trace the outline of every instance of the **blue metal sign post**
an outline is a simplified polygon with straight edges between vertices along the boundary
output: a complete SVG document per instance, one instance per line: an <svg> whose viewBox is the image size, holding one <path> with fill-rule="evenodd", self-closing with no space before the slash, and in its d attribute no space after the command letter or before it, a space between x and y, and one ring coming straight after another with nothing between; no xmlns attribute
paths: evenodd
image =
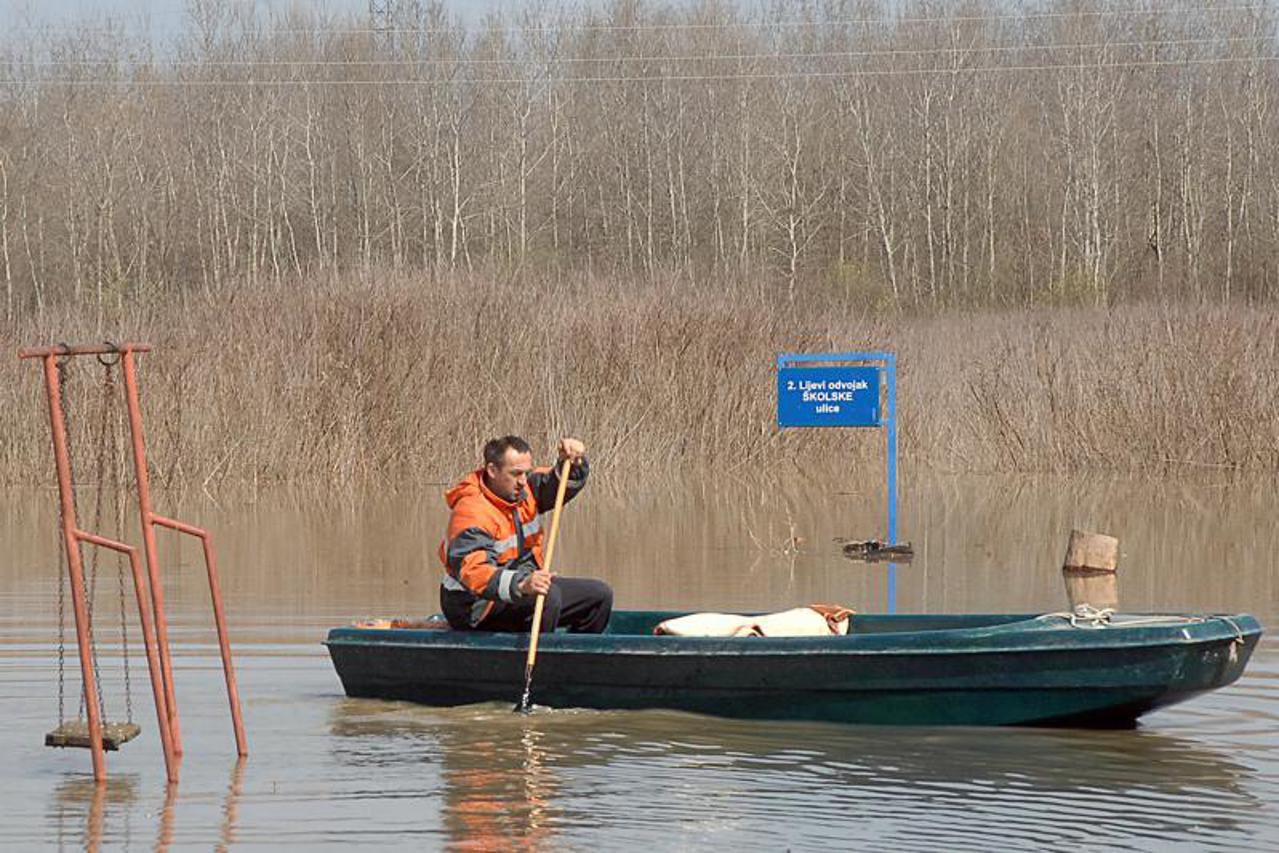
<svg viewBox="0 0 1279 853"><path fill-rule="evenodd" d="M888 543L898 543L897 516L898 503L897 482L896 376L896 354L887 352L850 352L823 354L779 354L777 364L778 428L809 427L839 427L886 428L887 463ZM888 613L896 613L897 607L896 563L888 563Z"/></svg>

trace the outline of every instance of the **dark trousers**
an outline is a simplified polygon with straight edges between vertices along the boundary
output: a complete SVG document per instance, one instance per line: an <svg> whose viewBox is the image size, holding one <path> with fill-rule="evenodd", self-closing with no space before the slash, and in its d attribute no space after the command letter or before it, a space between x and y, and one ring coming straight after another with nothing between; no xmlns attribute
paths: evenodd
<svg viewBox="0 0 1279 853"><path fill-rule="evenodd" d="M545 600L540 631L547 634L558 627L565 627L571 633L602 633L607 625L612 611L613 595L609 585L600 580L566 577L556 575ZM522 600L510 603L498 601L484 620L477 626L477 630L519 632L530 631L536 597L531 596Z"/></svg>

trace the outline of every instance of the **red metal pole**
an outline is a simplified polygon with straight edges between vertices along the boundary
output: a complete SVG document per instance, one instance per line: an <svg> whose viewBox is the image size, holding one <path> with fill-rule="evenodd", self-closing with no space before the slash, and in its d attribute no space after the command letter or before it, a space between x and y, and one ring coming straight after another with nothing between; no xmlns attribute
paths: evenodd
<svg viewBox="0 0 1279 853"><path fill-rule="evenodd" d="M137 548L90 533L77 530L75 534L77 538L94 545L126 554L130 561L147 657L168 780L172 783L178 782L178 767L161 683L158 657L145 589L146 579Z"/></svg>
<svg viewBox="0 0 1279 853"><path fill-rule="evenodd" d="M100 344L72 345L61 344L44 347L25 347L18 350L19 359L38 358L43 358L48 356L101 355L138 352L149 352L151 348L148 344L134 343L125 343L117 345L108 343Z"/></svg>
<svg viewBox="0 0 1279 853"><path fill-rule="evenodd" d="M174 750L179 756L183 753L178 710L174 689L164 594L159 570L145 452L143 428L133 355L133 350L125 349L120 352L132 441L134 465L137 484L143 541L158 643L163 685L169 724L172 733Z"/></svg>
<svg viewBox="0 0 1279 853"><path fill-rule="evenodd" d="M106 780L105 761L102 744L102 732L97 699L97 687L91 659L89 614L87 610L83 572L79 543L75 535L76 527L75 505L64 417L60 401L60 381L53 353L43 355L43 363L60 497L62 532L70 579L80 661L95 781L103 784Z"/></svg>
<svg viewBox="0 0 1279 853"><path fill-rule="evenodd" d="M242 758L248 754L246 737L243 726L237 681L235 676L214 552L210 536L206 533L201 538L203 546L219 644L238 754Z"/></svg>
<svg viewBox="0 0 1279 853"><path fill-rule="evenodd" d="M247 742L242 721L241 709L220 588L215 557L210 534L205 530L175 520L152 514L150 521L198 538L202 541L218 637L238 753L242 757L247 756Z"/></svg>

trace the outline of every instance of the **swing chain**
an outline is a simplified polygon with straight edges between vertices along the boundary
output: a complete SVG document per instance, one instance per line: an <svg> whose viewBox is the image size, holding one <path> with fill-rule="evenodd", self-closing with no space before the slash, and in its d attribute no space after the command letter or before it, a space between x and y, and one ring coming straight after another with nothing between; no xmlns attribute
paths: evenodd
<svg viewBox="0 0 1279 853"><path fill-rule="evenodd" d="M116 554L121 643L127 722L133 723L133 715L126 592L124 561L121 555ZM110 432L108 452L111 460L111 486L116 513L116 532L122 532L125 526L124 517L125 508L122 496L122 461L120 457L120 435L122 428L118 411ZM118 351L114 360L108 362L98 355L98 360L106 367L108 388L114 391L112 367L121 360Z"/></svg>
<svg viewBox="0 0 1279 853"><path fill-rule="evenodd" d="M98 354L97 360L105 369L103 409L103 428L106 433L105 453L110 462L109 485L115 511L115 530L117 534L123 532L125 507L122 497L122 461L120 455L121 418L116 401L116 388L113 368L122 361L120 352L116 348L113 359ZM133 711L124 561L123 556L117 553L116 557L122 664L125 690L126 722L133 723ZM116 344L107 340L108 345L114 348ZM110 430L106 430L110 420Z"/></svg>
<svg viewBox="0 0 1279 853"><path fill-rule="evenodd" d="M65 594L66 580L59 566L58 577L58 595L57 599L58 617L58 648L57 668L58 680L58 715L59 725L65 722Z"/></svg>
<svg viewBox="0 0 1279 853"><path fill-rule="evenodd" d="M108 436L112 439L110 443L114 445L114 432L110 430L110 413L114 392L113 362L104 360L100 356L99 361L105 368L95 467L95 505L93 529L101 535L104 498L106 487L106 467L108 451ZM100 549L95 547L92 551L87 598L88 633L97 691L96 699L101 719L106 719L104 695L100 670L100 663L93 616L100 559ZM113 490L113 500L118 501L117 490ZM84 690L82 692L81 712L85 699Z"/></svg>
<svg viewBox="0 0 1279 853"><path fill-rule="evenodd" d="M57 605L58 611L58 713L59 727L65 722L65 605L67 580L66 575L68 559L65 546L65 521L62 502L58 502L59 525L56 532L57 552L59 556ZM55 361L59 384L59 404L65 420L66 411L66 386L70 376L69 368L70 355ZM74 488L74 476L72 472L72 488Z"/></svg>

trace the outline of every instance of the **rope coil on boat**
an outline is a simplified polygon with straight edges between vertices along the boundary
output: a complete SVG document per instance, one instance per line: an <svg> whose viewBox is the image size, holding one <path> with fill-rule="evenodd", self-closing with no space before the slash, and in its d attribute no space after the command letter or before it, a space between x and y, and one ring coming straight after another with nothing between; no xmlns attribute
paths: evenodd
<svg viewBox="0 0 1279 853"><path fill-rule="evenodd" d="M1111 626L1115 612L1113 608L1095 608L1088 604L1080 604L1072 611L1051 613L1041 617L1047 619L1060 618L1069 621L1072 627L1079 628L1101 628Z"/></svg>
<svg viewBox="0 0 1279 853"><path fill-rule="evenodd" d="M1228 653L1230 662L1235 663L1238 659L1238 649L1245 644L1245 637L1239 625L1229 616L1219 615L1208 617L1196 616L1162 615L1126 618L1121 622L1114 621L1115 611L1111 608L1098 609L1086 604L1080 604L1070 612L1060 612L1048 614L1040 618L1061 618L1069 621L1073 628L1088 629L1117 628L1159 624L1200 624L1212 619L1218 619L1230 626L1235 635L1231 640Z"/></svg>
<svg viewBox="0 0 1279 853"><path fill-rule="evenodd" d="M1069 621L1072 627L1087 629L1132 627L1145 625L1166 624L1198 624L1208 620L1203 616L1160 615L1125 617L1120 621L1115 621L1116 611L1112 608L1095 608L1087 604L1080 604L1072 611L1047 614L1042 618L1060 618ZM1237 635L1235 641L1240 643L1244 640L1242 633L1228 617L1220 616L1215 618L1220 618L1230 623Z"/></svg>
<svg viewBox="0 0 1279 853"><path fill-rule="evenodd" d="M1087 604L1080 604L1068 615L1072 626L1077 628L1082 627L1081 622L1086 623L1086 627L1097 628L1104 627L1111 624L1115 610L1111 608L1095 608Z"/></svg>

